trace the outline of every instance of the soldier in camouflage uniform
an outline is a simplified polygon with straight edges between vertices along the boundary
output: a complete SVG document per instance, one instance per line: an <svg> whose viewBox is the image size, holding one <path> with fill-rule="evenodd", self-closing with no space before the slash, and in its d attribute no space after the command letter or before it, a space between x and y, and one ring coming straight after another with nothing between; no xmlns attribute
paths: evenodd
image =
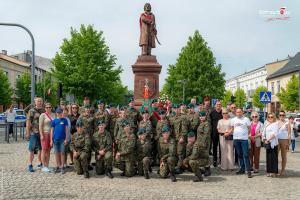
<svg viewBox="0 0 300 200"><path fill-rule="evenodd" d="M159 140L159 146L158 150L160 159L160 166L159 173L161 178L167 178L168 174L170 173L170 177L172 182L176 182L175 171L175 167L177 162L176 153L176 144L175 140L170 137L170 130L167 126L162 129L162 136Z"/></svg>
<svg viewBox="0 0 300 200"><path fill-rule="evenodd" d="M134 133L136 133L138 129L138 123L140 119L140 117L139 113L134 107L134 98L130 98L128 105L127 111L127 115L130 120L131 122L132 120L131 129L133 129Z"/></svg>
<svg viewBox="0 0 300 200"><path fill-rule="evenodd" d="M92 138L92 149L95 153L96 167L96 172L99 176L104 174L110 178L113 178L113 175L111 174L112 168L112 156L113 156L112 152L112 148L113 140L112 142L111 134L106 130L105 129L105 121L100 120L99 122L98 120L98 131L95 132Z"/></svg>
<svg viewBox="0 0 300 200"><path fill-rule="evenodd" d="M195 109L194 106L196 105L192 104L189 104L188 107L188 113L187 117L188 121L188 130L191 130L195 132L197 131L197 127L198 127L200 122L199 121L199 117L198 113L196 113L194 109Z"/></svg>
<svg viewBox="0 0 300 200"><path fill-rule="evenodd" d="M149 175L150 167L152 160L152 148L151 141L147 140L147 136L146 129L142 128L141 127L138 131L137 150L137 166L138 172L140 176L144 175L145 179L149 179Z"/></svg>
<svg viewBox="0 0 300 200"><path fill-rule="evenodd" d="M114 105L114 103L113 105L112 103L108 105L109 112L108 115L108 126L106 128L110 133L113 140L114 142L114 131L116 123L118 116L118 112Z"/></svg>
<svg viewBox="0 0 300 200"><path fill-rule="evenodd" d="M39 118L41 114L45 112L44 108L43 107L43 99L40 97L36 97L34 101L35 101L35 107L30 109L27 115L26 124L26 139L29 140L29 147L28 145L29 153L29 160L28 171L30 172L34 172L33 166L32 164L34 157L34 153L38 151L38 159L40 164L36 167L41 168L42 168L41 153L41 145L39 127Z"/></svg>
<svg viewBox="0 0 300 200"><path fill-rule="evenodd" d="M204 111L200 112L199 113L200 125L198 126L197 133L197 143L198 141L201 147L201 158L205 160L206 159L207 164L205 167L205 176L209 176L211 174L210 170L209 155L209 147L211 139L210 134L210 124L206 119L206 114Z"/></svg>
<svg viewBox="0 0 300 200"><path fill-rule="evenodd" d="M71 145L70 146L71 150L73 153L74 166L76 171L78 175L84 174L84 178L89 178L89 174L88 169L89 162L88 159L91 147L91 142L90 137L86 134L84 132L84 125L82 121L78 120L76 124L76 126L77 132L72 135Z"/></svg>
<svg viewBox="0 0 300 200"><path fill-rule="evenodd" d="M156 133L154 137L157 142L161 136L162 138L162 128L165 127L170 127L170 123L167 117L166 118L166 114L165 110L161 109L163 110L159 110L159 113L158 111L160 118L160 119L157 123L156 129ZM172 138L172 135L171 136Z"/></svg>
<svg viewBox="0 0 300 200"><path fill-rule="evenodd" d="M93 114L91 113L91 109L90 105L86 104L85 107L84 113L82 113L78 119L79 120L84 124L83 129L84 127L84 133L91 138L93 134L95 131L95 120ZM92 154L91 150L89 153L89 157L88 160L90 164L91 162L91 152ZM89 165L89 170L92 170L93 168L93 167Z"/></svg>
<svg viewBox="0 0 300 200"><path fill-rule="evenodd" d="M201 139L196 141L195 133L192 131L191 130L188 134L188 141L186 155L188 156L184 159L183 164L185 168L191 168L191 169L194 173L196 177L193 181L196 182L203 181L202 173L201 170L204 171L204 167L208 165L207 153L202 151L203 144L201 140Z"/></svg>
<svg viewBox="0 0 300 200"><path fill-rule="evenodd" d="M129 122L130 123L130 127L132 127L135 126L132 120L128 117L127 113L127 109L126 107L122 107L119 112L119 117L117 118L114 130L114 137L115 141L119 140L124 134L124 130L122 125L125 120ZM131 132L135 134L135 129L133 129L131 128Z"/></svg>
<svg viewBox="0 0 300 200"><path fill-rule="evenodd" d="M120 170L122 171L121 176L125 176L130 177L134 176L135 172L134 163L135 165L135 155L136 137L132 132L130 125L130 123L128 120L124 120L122 124L124 134L120 136L120 137L117 141L117 152L115 157L117 157L115 159Z"/></svg>
<svg viewBox="0 0 300 200"><path fill-rule="evenodd" d="M108 126L108 114L104 107L105 105L104 101L100 100L97 101L98 108L95 114L94 115L95 123L95 127L97 127L97 125L100 120L105 122L105 125Z"/></svg>
<svg viewBox="0 0 300 200"><path fill-rule="evenodd" d="M85 107L86 105L90 105L90 101L89 97L85 96L87 97L84 97L83 104L79 109L79 113L82 114L85 112Z"/></svg>
<svg viewBox="0 0 300 200"><path fill-rule="evenodd" d="M141 110L142 117L142 121L140 121L138 128L139 126L139 130L140 128L144 128L146 132L146 140L152 141L150 140L153 138L152 125L150 120L149 119L149 114L148 110L143 110L142 112Z"/></svg>
<svg viewBox="0 0 300 200"><path fill-rule="evenodd" d="M180 111L181 113L181 111L178 105L174 105L175 110L176 114L170 121L171 127L175 137L177 147L177 151L178 161L176 169L176 173L180 174L181 173L185 170L181 169L183 159L185 158L185 151L187 138L188 128L188 122L185 116L181 116Z"/></svg>

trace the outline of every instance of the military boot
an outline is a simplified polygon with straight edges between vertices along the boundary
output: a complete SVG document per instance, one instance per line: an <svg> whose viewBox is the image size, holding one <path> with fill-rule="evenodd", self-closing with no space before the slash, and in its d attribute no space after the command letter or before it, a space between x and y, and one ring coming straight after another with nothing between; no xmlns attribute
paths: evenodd
<svg viewBox="0 0 300 200"><path fill-rule="evenodd" d="M84 178L89 178L90 176L89 177L89 172L87 171L85 172L84 173Z"/></svg>
<svg viewBox="0 0 300 200"><path fill-rule="evenodd" d="M211 174L211 172L210 167L205 167L205 171L204 176L210 176Z"/></svg>
<svg viewBox="0 0 300 200"><path fill-rule="evenodd" d="M144 175L145 179L149 179L150 177L149 178L149 174L146 170L146 172L144 172Z"/></svg>
<svg viewBox="0 0 300 200"><path fill-rule="evenodd" d="M200 171L196 173L196 176L194 180L192 181L195 182L202 182L203 180L203 178L201 172Z"/></svg>
<svg viewBox="0 0 300 200"><path fill-rule="evenodd" d="M113 176L110 170L106 170L105 175L112 179L113 177Z"/></svg>
<svg viewBox="0 0 300 200"><path fill-rule="evenodd" d="M172 182L176 182L177 180L174 173L170 173L170 178Z"/></svg>

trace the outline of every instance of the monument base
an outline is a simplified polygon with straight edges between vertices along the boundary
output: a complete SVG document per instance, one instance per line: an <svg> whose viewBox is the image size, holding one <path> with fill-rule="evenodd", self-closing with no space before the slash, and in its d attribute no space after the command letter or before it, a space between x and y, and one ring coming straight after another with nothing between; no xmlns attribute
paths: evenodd
<svg viewBox="0 0 300 200"><path fill-rule="evenodd" d="M132 69L134 74L134 92L135 106L140 106L143 104L144 96L144 91L146 83L147 82L149 90L149 98L153 99L159 97L159 75L161 71L161 67L162 67L157 61L156 56L151 55L149 56L144 56L140 55L142 56L138 56L136 63L132 65Z"/></svg>

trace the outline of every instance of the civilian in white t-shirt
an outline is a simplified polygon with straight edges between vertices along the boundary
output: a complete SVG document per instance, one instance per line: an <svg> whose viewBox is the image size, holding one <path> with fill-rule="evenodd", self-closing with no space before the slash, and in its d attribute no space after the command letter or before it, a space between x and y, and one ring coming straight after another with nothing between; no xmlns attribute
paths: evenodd
<svg viewBox="0 0 300 200"><path fill-rule="evenodd" d="M6 120L6 121L9 125L9 134L13 134L13 124L15 121L16 113L13 108L13 105L11 104L9 109L5 112Z"/></svg>
<svg viewBox="0 0 300 200"><path fill-rule="evenodd" d="M244 174L246 169L248 173L248 178L252 178L250 166L249 153L249 146L248 139L250 135L251 137L251 127L250 129L251 123L248 117L243 116L243 112L239 107L236 111L236 117L232 118L231 121L231 132L233 133L234 145L238 155L239 161L240 170L235 173L238 174Z"/></svg>

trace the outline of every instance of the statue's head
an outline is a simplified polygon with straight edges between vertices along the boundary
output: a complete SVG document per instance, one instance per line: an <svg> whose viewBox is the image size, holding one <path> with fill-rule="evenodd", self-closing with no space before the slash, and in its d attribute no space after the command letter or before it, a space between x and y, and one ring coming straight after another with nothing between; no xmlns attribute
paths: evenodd
<svg viewBox="0 0 300 200"><path fill-rule="evenodd" d="M144 6L144 11L147 12L151 12L151 7L150 3L146 3Z"/></svg>

